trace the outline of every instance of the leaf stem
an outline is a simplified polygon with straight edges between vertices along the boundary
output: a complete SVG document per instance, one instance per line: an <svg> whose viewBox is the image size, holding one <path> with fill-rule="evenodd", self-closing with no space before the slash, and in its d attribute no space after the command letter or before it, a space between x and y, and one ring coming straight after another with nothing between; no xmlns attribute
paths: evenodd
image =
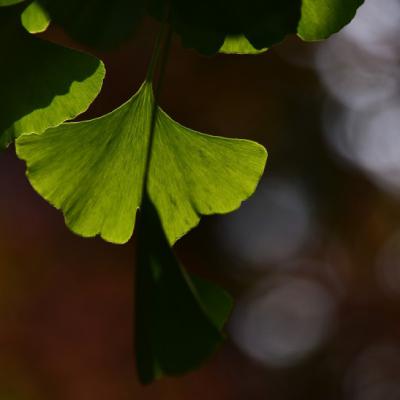
<svg viewBox="0 0 400 400"><path fill-rule="evenodd" d="M170 51L172 35L172 27L169 22L169 8L168 11L157 39L147 73L146 82L152 85L154 89L154 94L153 107L151 113L151 118L149 140L147 150L145 170L143 182L143 188L142 192L145 196L147 188L154 136L158 107L158 103L165 76L166 69Z"/></svg>
<svg viewBox="0 0 400 400"><path fill-rule="evenodd" d="M160 31L157 35L157 36L151 57L149 65L147 70L146 77L145 81L148 83L153 83L154 81L158 63L159 61L162 43L163 41L164 32L165 28L165 23L163 23L163 25Z"/></svg>
<svg viewBox="0 0 400 400"><path fill-rule="evenodd" d="M147 187L148 183L154 137L158 107L158 102L164 78L171 44L172 32L172 28L169 22L169 8L167 14L157 38L146 76L145 83L150 85L150 89L153 97L153 103L151 113L151 120L150 125L149 140L147 148L146 161L142 191L142 199L141 210L142 212L148 199ZM134 316L134 324L136 332L134 339L134 349L137 344L138 324L143 322L137 313L140 313L138 304L146 300L143 293L143 272L140 267L140 262L136 264L136 276L134 282L134 289L135 297L134 310L136 310ZM134 355L137 363L140 362L138 354L137 346ZM154 366L145 365L143 368L150 368L153 370ZM139 234L141 236L145 234L140 231ZM141 215L138 217L141 219Z"/></svg>

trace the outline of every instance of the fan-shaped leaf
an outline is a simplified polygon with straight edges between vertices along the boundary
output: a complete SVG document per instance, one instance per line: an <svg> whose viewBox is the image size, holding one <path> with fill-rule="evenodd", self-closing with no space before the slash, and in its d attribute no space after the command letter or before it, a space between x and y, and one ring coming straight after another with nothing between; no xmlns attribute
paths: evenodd
<svg viewBox="0 0 400 400"><path fill-rule="evenodd" d="M191 278L175 258L164 234L156 210L146 195L140 215L136 292L136 352L139 377L144 384L164 375L174 375L183 373L195 368L203 361L210 356L223 339L221 332L232 307L232 300L223 290L198 278Z"/></svg>
<svg viewBox="0 0 400 400"><path fill-rule="evenodd" d="M42 135L23 136L18 140L17 147L18 156L27 161L29 179L34 188L46 199L64 212L67 225L76 233L88 237L99 234L106 240L121 244L129 240L134 228L136 212L142 201L142 191L150 137L151 118L154 107L154 99L151 83L145 83L136 95L123 105L109 114L93 120L76 123L67 123L47 131ZM201 215L229 212L239 207L242 201L248 198L253 192L263 171L266 159L266 151L262 146L246 140L228 139L202 134L186 128L174 121L159 108L156 117L148 181L148 190L151 199L158 211L169 242L173 243L198 223Z"/></svg>
<svg viewBox="0 0 400 400"><path fill-rule="evenodd" d="M85 111L100 91L104 75L104 66L98 59L80 52L53 44L35 37L26 32L20 24L20 16L18 10L5 9L0 10L0 52L2 56L0 60L0 148L6 146L16 137L24 133L41 133L49 127L56 126L67 120L72 118Z"/></svg>
<svg viewBox="0 0 400 400"><path fill-rule="evenodd" d="M227 36L245 36L253 48L260 50L267 48L283 40L286 35L296 32L301 10L301 0L249 0L245 2L241 0L203 0L199 2L189 2L185 0L173 0L169 2L162 0L150 0L150 12L161 20L169 11L174 29L181 36L183 45L187 47L192 47L205 54L212 54L218 52L223 45Z"/></svg>

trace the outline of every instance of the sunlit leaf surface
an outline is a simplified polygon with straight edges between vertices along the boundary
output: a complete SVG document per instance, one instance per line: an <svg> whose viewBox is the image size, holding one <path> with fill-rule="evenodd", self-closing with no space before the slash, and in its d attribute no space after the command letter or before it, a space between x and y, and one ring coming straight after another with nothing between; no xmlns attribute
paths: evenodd
<svg viewBox="0 0 400 400"><path fill-rule="evenodd" d="M259 54L267 51L267 48L259 50L254 48L244 35L228 35L225 39L224 43L219 52L226 54Z"/></svg>
<svg viewBox="0 0 400 400"><path fill-rule="evenodd" d="M322 40L337 32L353 19L358 8L363 4L364 0L303 0L302 9L302 15L298 29L298 33L301 38L305 40Z"/></svg>
<svg viewBox="0 0 400 400"><path fill-rule="evenodd" d="M47 131L42 135L22 136L18 142L18 155L27 162L29 179L34 188L45 198L64 213L67 225L78 234L88 237L100 234L107 241L118 243L128 242L133 232L136 213L141 204L145 169L150 136L151 115L155 103L151 83L145 83L136 95L123 105L109 114L93 120L76 123L67 123ZM186 128L174 121L159 108L156 118L148 184L149 194L159 213L169 242L173 243L198 223L201 215L230 212L235 209L254 192L266 163L266 150L261 146L248 140L228 139L202 134Z"/></svg>
<svg viewBox="0 0 400 400"><path fill-rule="evenodd" d="M22 24L28 32L33 33L37 33L45 31L48 27L50 23L50 18L46 11L42 7L37 1L34 1L25 9L21 15Z"/></svg>

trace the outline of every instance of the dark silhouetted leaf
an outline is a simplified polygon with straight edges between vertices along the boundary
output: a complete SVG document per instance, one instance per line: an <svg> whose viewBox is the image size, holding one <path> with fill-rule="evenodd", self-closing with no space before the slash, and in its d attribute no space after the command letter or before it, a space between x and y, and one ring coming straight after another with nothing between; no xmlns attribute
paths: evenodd
<svg viewBox="0 0 400 400"><path fill-rule="evenodd" d="M283 40L286 35L296 32L298 23L300 18L301 0L251 0L247 1L237 0L204 0L200 2L191 2L184 0L172 0L169 14L175 30L181 37L184 47L192 47L205 54L214 54L222 47L227 36L245 36L252 46L258 50L267 48ZM150 5L150 12L161 20L168 12L168 0L151 0Z"/></svg>
<svg viewBox="0 0 400 400"><path fill-rule="evenodd" d="M138 23L144 15L144 0L67 0L38 0L42 6L46 9L53 21L61 26L72 37L80 42L96 48L107 49L118 45L129 37L134 31Z"/></svg>
<svg viewBox="0 0 400 400"><path fill-rule="evenodd" d="M177 375L196 368L213 353L223 339L221 330L229 314L232 304L230 297L222 290L197 278L193 281L176 259L165 236L156 210L150 200L145 196L140 215L139 230L136 293L136 352L139 377L143 383L148 383L164 375Z"/></svg>

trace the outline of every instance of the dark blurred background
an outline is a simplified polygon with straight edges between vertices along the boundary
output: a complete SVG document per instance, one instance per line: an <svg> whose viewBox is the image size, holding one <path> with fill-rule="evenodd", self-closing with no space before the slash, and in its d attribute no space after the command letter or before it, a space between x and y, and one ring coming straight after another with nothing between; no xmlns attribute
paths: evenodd
<svg viewBox="0 0 400 400"><path fill-rule="evenodd" d="M148 387L141 387L135 375L132 345L133 290L135 245L118 246L74 236L64 225L62 215L35 194L24 176L24 164L16 159L13 148L0 155L0 400L21 400L234 399L311 400L315 399L400 400L400 67L400 0L367 0L350 26L324 43L306 44L294 37L261 56L219 56L208 59L182 47L175 37L161 101L163 108L180 123L207 133L252 139L264 144L269 152L268 168L256 194L234 214L204 218L201 224L175 246L178 256L189 269L224 286L235 297L236 306L228 326L229 340L202 369L180 378L167 378ZM113 109L134 94L143 79L157 28L156 22L146 21L133 40L114 52L98 54L107 64L107 76L102 93L83 118L95 117ZM55 26L45 36L50 40L78 47Z"/></svg>

